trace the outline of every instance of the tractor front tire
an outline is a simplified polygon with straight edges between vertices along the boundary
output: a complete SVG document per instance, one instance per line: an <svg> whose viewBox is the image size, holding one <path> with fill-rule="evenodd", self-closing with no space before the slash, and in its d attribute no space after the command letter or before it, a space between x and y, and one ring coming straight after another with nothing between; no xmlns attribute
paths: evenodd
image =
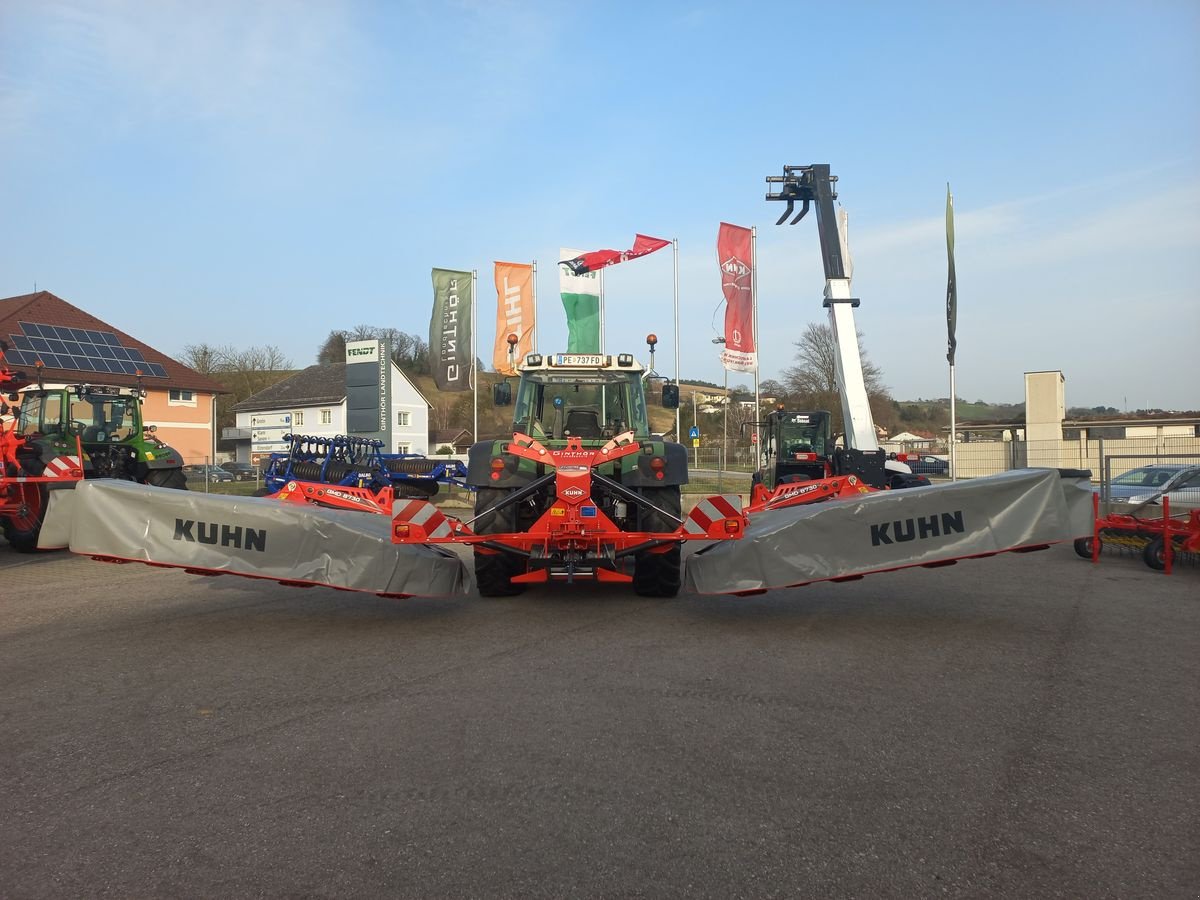
<svg viewBox="0 0 1200 900"><path fill-rule="evenodd" d="M484 549L474 549L474 564L477 588L482 597L514 596L523 592L523 586L511 583L511 577L522 573L524 568L519 558L503 552L489 552ZM476 519L472 526L476 534L503 534L516 532L516 504L486 516L480 515L508 495L509 491L503 489L481 488L476 491L475 509Z"/></svg>
<svg viewBox="0 0 1200 900"><path fill-rule="evenodd" d="M633 583L635 592L640 596L653 597L673 597L678 594L681 584L681 544L675 544L664 552L654 552L644 551L635 555ZM681 518L682 501L680 487L676 485L657 488L643 488L640 492L645 499L665 512ZM679 521L639 506L639 531L651 533L675 532L679 527Z"/></svg>
<svg viewBox="0 0 1200 900"><path fill-rule="evenodd" d="M187 490L186 477L181 468L169 468L167 469L152 469L147 472L145 483L152 486L181 490Z"/></svg>

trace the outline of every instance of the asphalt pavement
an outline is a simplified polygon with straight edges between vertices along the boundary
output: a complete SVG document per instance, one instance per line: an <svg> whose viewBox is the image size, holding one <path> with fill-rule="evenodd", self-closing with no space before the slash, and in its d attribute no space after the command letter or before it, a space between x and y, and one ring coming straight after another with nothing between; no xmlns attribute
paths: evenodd
<svg viewBox="0 0 1200 900"><path fill-rule="evenodd" d="M1169 578L1128 557L1085 563L1065 547L736 599L688 596L654 602L613 587L540 587L516 598L394 601L344 592L93 561L63 553L22 556L0 544L0 896L27 897L1196 897L1200 890L1200 569L1184 566Z"/></svg>

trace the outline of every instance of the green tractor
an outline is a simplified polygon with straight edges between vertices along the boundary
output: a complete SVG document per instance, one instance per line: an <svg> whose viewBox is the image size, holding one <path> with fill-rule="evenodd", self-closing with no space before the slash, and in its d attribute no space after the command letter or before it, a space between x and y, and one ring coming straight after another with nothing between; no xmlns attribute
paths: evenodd
<svg viewBox="0 0 1200 900"><path fill-rule="evenodd" d="M11 424L9 436L14 463L5 474L14 484L22 475L39 479L38 483L16 484L21 494L20 511L10 514L0 513L0 528L11 545L17 550L31 551L37 548L37 539L45 513L48 489L72 488L79 475L63 478L57 483L40 481L55 474L56 461L75 458L82 451L81 467L77 463L72 467L86 478L116 478L165 488L186 489L182 455L154 436L155 426L144 426L141 407L144 389L81 384L69 387L31 387L22 392L17 420Z"/></svg>
<svg viewBox="0 0 1200 900"><path fill-rule="evenodd" d="M476 491L474 530L476 534L528 533L556 502L555 470L592 468L585 510L601 514L621 531L647 534L645 548L627 551L633 558L633 588L642 596L674 596L680 588L680 544L663 539L681 525L681 486L688 481L688 455L682 446L652 433L643 388L644 371L631 354L529 354L518 366L520 378L515 397L508 381L495 385L494 403L514 408L512 431L533 439L555 457L556 462L534 462L505 451L510 440L481 441L470 448L466 483ZM477 585L483 597L517 594L536 569L555 579L603 578L603 569L621 569L619 558L603 546L588 552L548 549L540 555L521 552L500 540L474 550ZM600 448L621 435L633 436L641 450L610 462L592 463ZM663 407L678 407L678 386L665 385Z"/></svg>

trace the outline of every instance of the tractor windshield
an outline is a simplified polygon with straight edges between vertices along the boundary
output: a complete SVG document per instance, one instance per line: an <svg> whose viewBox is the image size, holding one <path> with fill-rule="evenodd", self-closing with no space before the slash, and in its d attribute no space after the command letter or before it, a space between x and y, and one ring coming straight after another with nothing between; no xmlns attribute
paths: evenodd
<svg viewBox="0 0 1200 900"><path fill-rule="evenodd" d="M74 427L81 430L81 438L84 443L102 443L124 441L134 435L134 406L137 402L133 397L85 393L82 397L71 397L71 417Z"/></svg>
<svg viewBox="0 0 1200 900"><path fill-rule="evenodd" d="M606 439L630 430L640 436L648 436L650 432L641 378L638 372L524 372L518 390L514 413L514 429L541 439L558 440L575 437L585 440Z"/></svg>
<svg viewBox="0 0 1200 900"><path fill-rule="evenodd" d="M818 412L781 414L779 422L779 445L778 452L784 457L792 457L799 453L814 453L821 457L827 456L828 428L828 419L826 414Z"/></svg>

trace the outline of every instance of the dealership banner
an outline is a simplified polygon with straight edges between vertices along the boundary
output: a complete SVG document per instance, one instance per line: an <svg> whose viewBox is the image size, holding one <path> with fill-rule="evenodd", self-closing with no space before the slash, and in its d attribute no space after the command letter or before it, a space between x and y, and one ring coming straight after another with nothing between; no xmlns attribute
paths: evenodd
<svg viewBox="0 0 1200 900"><path fill-rule="evenodd" d="M948 273L946 297L946 307L948 338L947 343L947 357L949 364L953 367L955 363L956 345L957 289L954 254L954 229L953 200L949 185L947 183L946 215L946 225L948 264Z"/></svg>
<svg viewBox="0 0 1200 900"><path fill-rule="evenodd" d="M526 354L533 351L533 338L536 313L533 296L532 265L496 261L494 271L494 278L497 292L497 311L496 338L493 357L493 365L496 372L508 375L516 375L514 363L523 359ZM514 353L510 360L507 337L514 333L518 339Z"/></svg>
<svg viewBox="0 0 1200 900"><path fill-rule="evenodd" d="M560 292L568 323L568 340L567 353L600 353L600 291L599 276L594 270L578 275L568 263L581 255L579 250L562 248L560 258Z"/></svg>
<svg viewBox="0 0 1200 900"><path fill-rule="evenodd" d="M429 348L431 372L438 390L448 392L471 390L470 378L472 370L472 276L470 272L433 268L432 273L434 303L430 326Z"/></svg>
<svg viewBox="0 0 1200 900"><path fill-rule="evenodd" d="M717 250L723 292L726 302L724 344L721 354L722 365L728 370L747 372L755 371L757 367L756 338L754 331L754 317L752 283L753 264L752 253L752 233L750 229L721 222L719 228Z"/></svg>

